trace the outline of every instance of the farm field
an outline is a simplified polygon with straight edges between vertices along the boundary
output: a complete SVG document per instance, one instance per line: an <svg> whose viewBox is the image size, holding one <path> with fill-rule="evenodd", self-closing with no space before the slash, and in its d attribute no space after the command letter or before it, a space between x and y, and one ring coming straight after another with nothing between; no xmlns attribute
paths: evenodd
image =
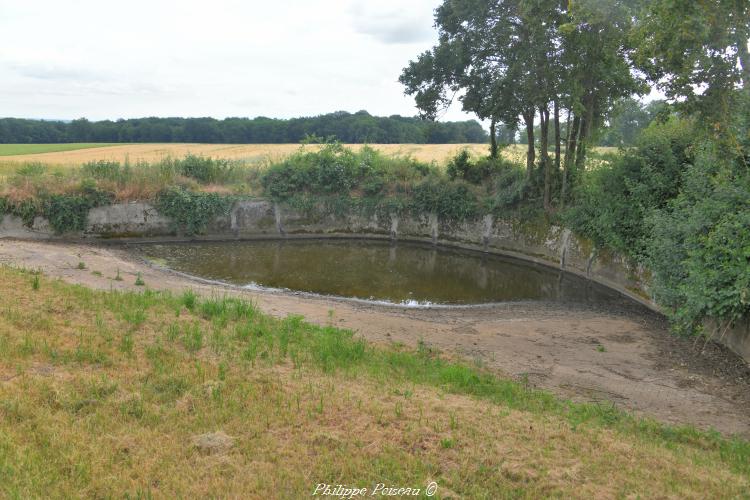
<svg viewBox="0 0 750 500"><path fill-rule="evenodd" d="M41 154L57 152L63 152L86 149L107 147L114 145L109 143L67 143L61 144L0 144L0 157L11 156L37 154Z"/></svg>
<svg viewBox="0 0 750 500"><path fill-rule="evenodd" d="M299 144L237 144L151 143L149 144L111 144L93 145L89 144L35 145L41 148L37 151L25 151L24 147L33 145L0 145L0 163L14 163L37 162L59 166L78 166L89 161L108 160L137 162L142 161L154 162L167 157L182 157L188 154L200 155L209 157L235 159L251 163L259 163L282 158L303 147ZM484 144L374 144L370 146L388 155L397 156L410 156L422 161L434 161L441 163L454 154L464 148L477 155L487 154L488 146ZM506 154L514 157L518 153L524 154L524 146L517 145L507 149ZM347 145L355 150L362 149L362 144ZM59 150L43 149L58 146L65 148ZM310 149L320 147L315 145L306 145L305 148Z"/></svg>

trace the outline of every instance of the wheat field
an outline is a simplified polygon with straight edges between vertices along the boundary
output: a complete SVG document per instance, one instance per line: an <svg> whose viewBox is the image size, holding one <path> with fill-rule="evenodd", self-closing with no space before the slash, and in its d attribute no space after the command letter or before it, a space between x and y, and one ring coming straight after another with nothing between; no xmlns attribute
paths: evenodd
<svg viewBox="0 0 750 500"><path fill-rule="evenodd" d="M100 147L86 147L70 150L3 156L0 160L4 163L13 163L40 162L51 165L62 166L77 166L90 161L101 160L113 160L123 162L127 160L131 162L144 161L152 162L167 157L182 157L188 154L193 154L211 157L242 160L251 163L260 163L281 159L303 147L298 144L213 144L181 143L162 143L160 144L136 144L104 145ZM370 146L388 155L401 156L410 156L421 161L442 163L462 149L468 149L472 154L479 155L487 154L488 146L484 144L374 144ZM506 149L505 154L516 157L516 150L523 152L523 146L516 146ZM346 145L356 150L364 146L361 144ZM307 145L303 148L310 149L320 147L315 145Z"/></svg>

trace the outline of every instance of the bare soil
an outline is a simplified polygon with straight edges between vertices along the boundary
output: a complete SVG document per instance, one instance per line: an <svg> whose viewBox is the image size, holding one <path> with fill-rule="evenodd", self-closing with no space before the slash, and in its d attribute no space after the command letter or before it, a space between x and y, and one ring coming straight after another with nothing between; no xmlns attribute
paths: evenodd
<svg viewBox="0 0 750 500"><path fill-rule="evenodd" d="M98 246L83 244L0 240L0 263L40 270L50 276L98 289L142 289L133 285L139 272L148 288L178 291L189 287L203 294L236 294L254 300L265 312L278 316L298 314L313 322L352 329L371 342L382 344L399 343L414 346L421 341L444 352L471 359L496 372L576 400L596 401L616 406L672 424L692 424L703 429L714 428L723 433L750 437L750 368L742 359L719 345L672 336L662 318L644 311L607 310L550 303L509 303L477 308L409 309L303 295L252 291L207 283L144 263L119 245ZM118 268L123 280L114 281ZM79 262L85 262L86 269L78 269Z"/></svg>

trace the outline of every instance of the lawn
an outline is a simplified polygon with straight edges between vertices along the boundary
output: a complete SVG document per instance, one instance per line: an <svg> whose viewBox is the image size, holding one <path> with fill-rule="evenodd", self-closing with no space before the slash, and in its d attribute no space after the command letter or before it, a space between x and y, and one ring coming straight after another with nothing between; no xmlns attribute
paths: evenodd
<svg viewBox="0 0 750 500"><path fill-rule="evenodd" d="M29 271L0 267L0 488L2 497L211 497L258 498L307 496L321 483L371 488L380 483L396 487L422 488L435 481L438 498L575 497L738 497L749 489L750 447L747 442L636 418L607 405L574 404L489 373L480 367L453 360L423 344L416 352L400 346L375 347L333 326L313 326L298 317L275 319L240 299L154 292L146 282L139 292L102 292L63 283ZM91 269L83 262L71 272L94 273L134 284L139 278L107 269Z"/></svg>
<svg viewBox="0 0 750 500"><path fill-rule="evenodd" d="M57 152L62 152L110 146L113 144L103 143L66 143L64 144L0 144L0 156L9 156L33 154L39 154Z"/></svg>

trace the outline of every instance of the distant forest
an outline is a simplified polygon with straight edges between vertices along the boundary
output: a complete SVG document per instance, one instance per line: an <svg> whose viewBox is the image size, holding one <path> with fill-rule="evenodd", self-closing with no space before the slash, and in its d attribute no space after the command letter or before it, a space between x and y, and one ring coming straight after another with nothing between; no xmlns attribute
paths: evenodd
<svg viewBox="0 0 750 500"><path fill-rule="evenodd" d="M298 143L305 140L319 140L331 138L346 143L487 143L488 135L476 120L456 122L437 122L395 115L388 117L375 117L363 110L353 114L341 111L318 116L287 119L276 119L264 117L248 118L228 118L221 120L210 118L147 118L120 120L90 121L84 118L68 122L9 118L0 119L0 143L76 143L80 142L127 143L142 142L146 143L181 142L214 143Z"/></svg>

